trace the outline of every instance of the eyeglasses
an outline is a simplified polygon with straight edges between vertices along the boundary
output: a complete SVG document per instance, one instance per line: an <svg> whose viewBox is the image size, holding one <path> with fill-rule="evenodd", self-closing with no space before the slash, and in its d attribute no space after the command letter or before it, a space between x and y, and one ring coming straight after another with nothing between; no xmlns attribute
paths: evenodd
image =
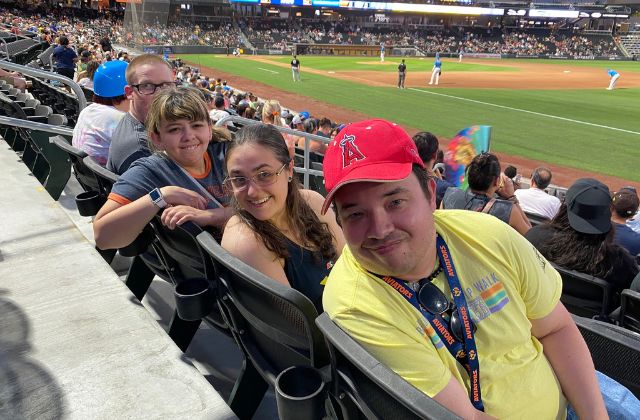
<svg viewBox="0 0 640 420"><path fill-rule="evenodd" d="M430 282L421 285L417 295L419 304L430 313L434 315L442 315L449 323L450 329L453 336L457 341L464 342L464 326L457 309L456 305L448 300L444 293L436 286ZM476 332L477 326L469 319L474 333Z"/></svg>
<svg viewBox="0 0 640 420"><path fill-rule="evenodd" d="M140 93L146 95L151 95L155 93L158 88L163 89L171 87L175 87L178 86L178 82L163 82L159 84L155 84L150 82L148 83L142 83L135 85L130 85L133 87Z"/></svg>
<svg viewBox="0 0 640 420"><path fill-rule="evenodd" d="M248 188L250 181L253 181L254 184L261 187L265 187L274 184L277 180L277 178L289 164L291 162L286 162L277 172L267 171L262 171L250 177L241 176L231 177L227 178L224 182L224 185L235 192L241 192Z"/></svg>

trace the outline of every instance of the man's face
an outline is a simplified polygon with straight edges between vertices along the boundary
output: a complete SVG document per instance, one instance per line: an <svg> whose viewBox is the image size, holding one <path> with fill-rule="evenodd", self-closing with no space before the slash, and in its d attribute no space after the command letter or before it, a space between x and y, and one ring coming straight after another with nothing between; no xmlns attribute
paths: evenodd
<svg viewBox="0 0 640 420"><path fill-rule="evenodd" d="M345 238L354 256L364 268L376 274L393 276L405 280L418 280L428 275L433 269L435 254L435 228L433 218L435 207L435 183L431 182L429 186L432 199L427 199L416 176L412 173L402 181L388 182L359 182L346 185L340 188L334 197Z"/></svg>
<svg viewBox="0 0 640 420"><path fill-rule="evenodd" d="M169 84L175 80L170 69L165 64L144 64L137 68L133 77L132 84L137 85L147 83L160 84L165 83ZM131 110L134 116L142 122L145 120L154 97L162 90L158 87L153 94L143 94L130 85L125 86L125 94L131 101Z"/></svg>

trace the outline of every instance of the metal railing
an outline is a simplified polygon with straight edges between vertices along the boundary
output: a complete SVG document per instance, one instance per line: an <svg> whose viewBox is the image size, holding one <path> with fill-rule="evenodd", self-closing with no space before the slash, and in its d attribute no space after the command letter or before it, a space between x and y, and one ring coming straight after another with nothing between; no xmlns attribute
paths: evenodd
<svg viewBox="0 0 640 420"><path fill-rule="evenodd" d="M323 176L323 172L318 170L311 169L309 166L309 152L310 141L318 141L327 144L332 140L328 138L296 130L286 127L274 126L277 130L283 133L294 135L305 139L303 159L303 167L294 167L295 171L303 174L303 184L305 189L309 189L309 175ZM229 122L237 122L243 125L263 124L260 121L249 119L235 115L231 115L221 118L215 125L218 127L225 125Z"/></svg>
<svg viewBox="0 0 640 420"><path fill-rule="evenodd" d="M22 74L50 80L56 80L70 87L76 96L79 104L79 112L83 110L87 106L87 102L83 92L80 86L72 80L55 72L46 71L25 66L6 61L0 61L0 68L18 72Z"/></svg>
<svg viewBox="0 0 640 420"><path fill-rule="evenodd" d="M60 135L71 137L73 136L73 130L67 127L50 125L51 124L40 123L28 120L20 119L13 118L4 116L0 116L0 125L5 125L15 127L47 132Z"/></svg>

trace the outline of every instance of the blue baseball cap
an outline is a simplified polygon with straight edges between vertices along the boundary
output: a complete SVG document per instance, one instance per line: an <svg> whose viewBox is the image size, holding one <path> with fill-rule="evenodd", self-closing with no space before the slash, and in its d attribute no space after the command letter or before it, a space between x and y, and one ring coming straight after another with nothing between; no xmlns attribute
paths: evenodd
<svg viewBox="0 0 640 420"><path fill-rule="evenodd" d="M99 66L94 75L94 93L98 96L106 98L110 98L125 95L125 87L127 84L125 73L128 66L128 62L116 60L106 62Z"/></svg>
<svg viewBox="0 0 640 420"><path fill-rule="evenodd" d="M300 113L300 117L303 119L308 119L310 116L309 112L305 111L303 111Z"/></svg>

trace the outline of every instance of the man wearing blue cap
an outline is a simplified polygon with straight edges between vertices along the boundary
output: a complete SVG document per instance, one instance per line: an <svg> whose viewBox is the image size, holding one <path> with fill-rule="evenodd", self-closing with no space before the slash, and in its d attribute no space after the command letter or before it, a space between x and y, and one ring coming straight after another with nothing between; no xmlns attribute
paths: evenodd
<svg viewBox="0 0 640 420"><path fill-rule="evenodd" d="M112 137L116 128L129 109L129 102L125 95L126 80L125 75L128 63L121 61L109 61L99 66L94 75L93 82L94 94L93 103L83 109L74 128L72 143L74 147L84 151L102 165L106 165Z"/></svg>

